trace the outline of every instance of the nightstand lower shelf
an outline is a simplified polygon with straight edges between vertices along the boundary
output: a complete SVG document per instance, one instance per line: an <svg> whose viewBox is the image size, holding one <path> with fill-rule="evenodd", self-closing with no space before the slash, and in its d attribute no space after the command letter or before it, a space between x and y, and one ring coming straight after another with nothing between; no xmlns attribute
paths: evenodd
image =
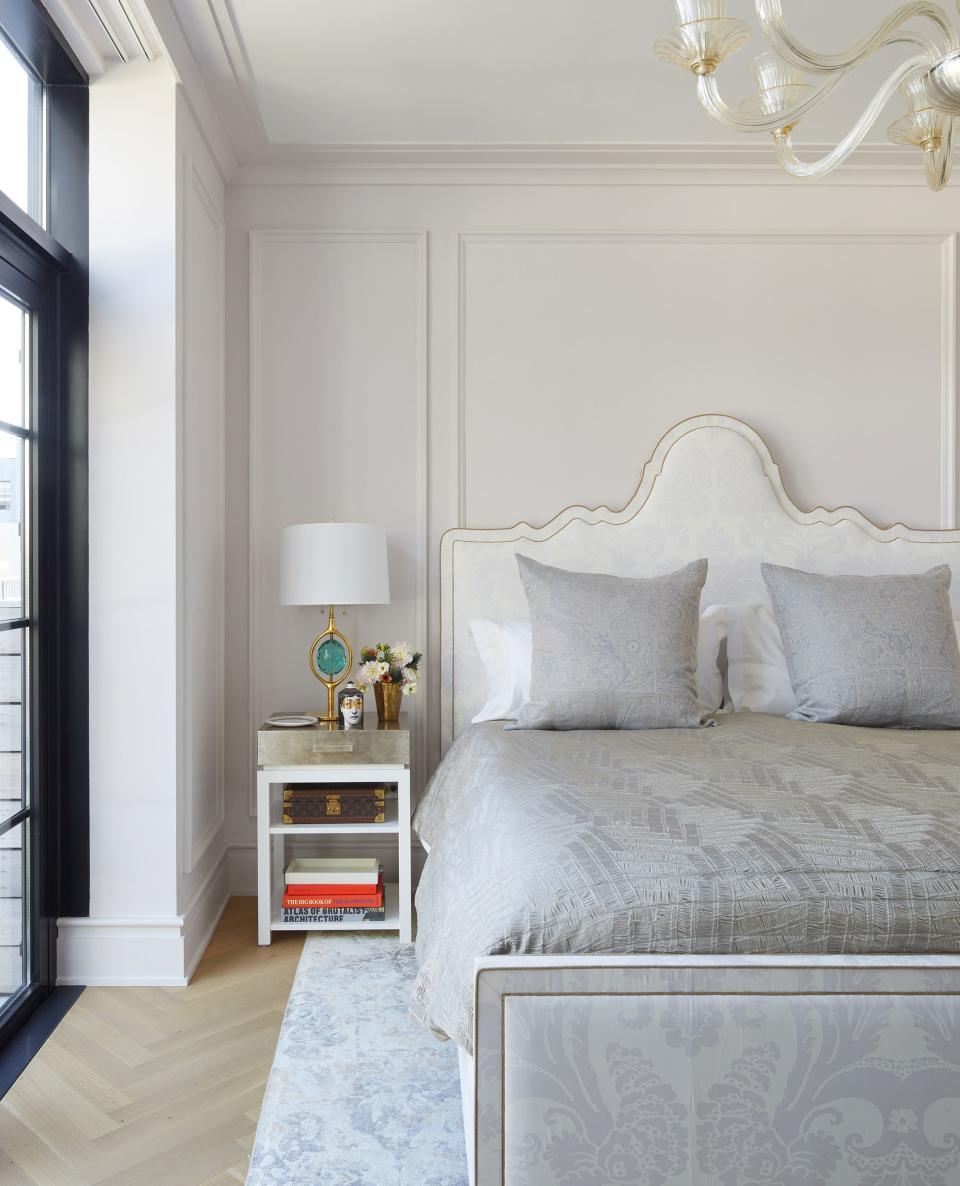
<svg viewBox="0 0 960 1186"><path fill-rule="evenodd" d="M399 912L399 886L395 883L387 883L384 888L385 900L385 919L376 921L363 921L355 918L345 922L320 923L306 922L283 922L281 903L282 891L275 891L271 907L270 931L396 931L400 929Z"/></svg>

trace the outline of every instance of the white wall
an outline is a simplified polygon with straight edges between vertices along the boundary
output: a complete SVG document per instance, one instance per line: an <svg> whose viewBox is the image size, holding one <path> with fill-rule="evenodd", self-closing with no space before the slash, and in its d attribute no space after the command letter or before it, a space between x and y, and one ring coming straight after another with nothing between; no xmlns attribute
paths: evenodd
<svg viewBox="0 0 960 1186"><path fill-rule="evenodd" d="M182 983L189 975L226 900L223 763L224 487L223 185L168 63L163 61L114 67L91 84L90 569L90 917L59 920L59 977L63 983Z"/></svg>
<svg viewBox="0 0 960 1186"><path fill-rule="evenodd" d="M440 534L453 525L490 526L546 519L570 503L623 505L634 490L642 464L666 428L692 413L723 412L746 419L767 438L799 505L853 503L882 523L901 518L916 526L954 525L956 517L956 197L849 169L827 185L807 187L770 173L579 171L559 176L539 170L380 170L350 174L249 171L227 193L227 824L234 889L253 892L253 729L266 712L318 702L305 665L306 647L320 623L319 611L280 609L275 600L276 535L283 522L332 517L384 522L392 538L393 607L353 610L344 624L353 639L403 636L426 649L427 696L412 704L417 723L416 760L420 784L437 757L437 565Z"/></svg>

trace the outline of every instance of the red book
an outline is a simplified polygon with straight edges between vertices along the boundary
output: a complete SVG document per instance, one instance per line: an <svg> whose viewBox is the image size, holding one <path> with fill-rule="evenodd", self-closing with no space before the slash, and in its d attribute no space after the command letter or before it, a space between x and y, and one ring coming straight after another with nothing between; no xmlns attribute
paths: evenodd
<svg viewBox="0 0 960 1186"><path fill-rule="evenodd" d="M355 896L367 897L375 895L382 890L382 880L375 884L353 885L321 884L298 884L286 885L285 896L296 897Z"/></svg>
<svg viewBox="0 0 960 1186"><path fill-rule="evenodd" d="M285 894L282 901L283 908L321 908L336 909L351 908L380 909L383 905L383 893L381 888L377 893L370 895L329 895L309 897L298 895Z"/></svg>

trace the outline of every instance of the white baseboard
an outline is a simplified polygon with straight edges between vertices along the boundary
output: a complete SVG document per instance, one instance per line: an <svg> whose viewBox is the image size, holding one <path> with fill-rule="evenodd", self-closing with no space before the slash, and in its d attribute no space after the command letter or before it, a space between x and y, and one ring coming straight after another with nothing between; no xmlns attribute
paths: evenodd
<svg viewBox="0 0 960 1186"><path fill-rule="evenodd" d="M233 895L242 896L257 896L257 846L255 842L234 842L229 844L227 852L227 863L229 892Z"/></svg>
<svg viewBox="0 0 960 1186"><path fill-rule="evenodd" d="M119 986L136 985L177 986L187 984L183 954L184 916L163 917L67 917L58 920L58 985Z"/></svg>
<svg viewBox="0 0 960 1186"><path fill-rule="evenodd" d="M228 872L228 851L224 848L211 872L185 911L183 931L184 957L184 968L187 979L192 976L216 929L230 896Z"/></svg>
<svg viewBox="0 0 960 1186"><path fill-rule="evenodd" d="M227 854L225 850L183 915L160 917L101 916L97 917L66 917L58 920L58 984L93 986L186 986L206 947L229 898Z"/></svg>

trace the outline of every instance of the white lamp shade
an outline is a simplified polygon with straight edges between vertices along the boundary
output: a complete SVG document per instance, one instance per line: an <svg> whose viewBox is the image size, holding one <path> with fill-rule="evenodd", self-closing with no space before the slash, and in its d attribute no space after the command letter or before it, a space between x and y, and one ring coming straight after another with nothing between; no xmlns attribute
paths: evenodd
<svg viewBox="0 0 960 1186"><path fill-rule="evenodd" d="M287 605L340 605L385 604L390 602L386 537L383 527L356 523L309 523L288 526L282 529L280 556L280 602Z"/></svg>

